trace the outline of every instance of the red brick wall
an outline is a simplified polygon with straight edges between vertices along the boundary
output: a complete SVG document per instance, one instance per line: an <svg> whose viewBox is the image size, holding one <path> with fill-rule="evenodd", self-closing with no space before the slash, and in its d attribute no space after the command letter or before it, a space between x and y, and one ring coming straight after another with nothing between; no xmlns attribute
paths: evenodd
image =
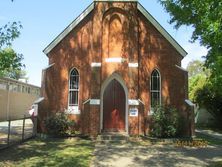
<svg viewBox="0 0 222 167"><path fill-rule="evenodd" d="M140 52L139 59L139 80L140 98L145 104L145 115L147 115L150 110L150 78L151 74L154 69L158 69L160 73L161 77L161 98L162 104L166 104L175 107L180 111L182 115L185 110L184 105L185 105L184 100L188 98L187 91L187 86L188 88L187 81L187 72L183 71L176 66L180 66L181 64L182 57L175 49L155 28L151 23L147 22L147 19L140 13L138 13L139 17L139 48ZM149 120L151 118L146 118Z"/></svg>
<svg viewBox="0 0 222 167"><path fill-rule="evenodd" d="M147 122L147 115L150 109L150 75L153 69L157 68L161 72L162 88L162 102L172 105L185 112L184 105L184 99L187 98L187 73L176 67L181 65L182 57L174 48L137 9L136 2L123 3L119 2L95 2L95 9L48 54L49 60L49 64L56 63L46 72L46 76L43 83L43 94L45 98L45 109L50 112L55 112L67 109L68 103L68 82L69 72L74 66L78 69L80 76L80 83L79 106L81 113L80 115L70 116L78 122L78 126L81 131L86 134L97 135L100 131L100 105L82 105L88 99L100 99L101 87L105 80L114 72L119 74L124 81L128 89L128 99L140 99L145 103L144 107L138 106L140 110L140 117L129 117L129 133L132 134L144 133L149 127L143 122ZM114 29L116 25L119 33L119 27L122 27L120 42L109 42L111 37L118 41L118 37L112 36ZM108 63L104 60L111 57L120 57L124 58L124 63ZM127 63L139 63L139 68L129 68ZM92 62L102 63L102 67L91 67ZM110 30L110 26L115 19L119 20L114 22ZM119 49L115 53L115 48ZM112 55L116 53L120 55ZM45 111L41 111L43 114Z"/></svg>

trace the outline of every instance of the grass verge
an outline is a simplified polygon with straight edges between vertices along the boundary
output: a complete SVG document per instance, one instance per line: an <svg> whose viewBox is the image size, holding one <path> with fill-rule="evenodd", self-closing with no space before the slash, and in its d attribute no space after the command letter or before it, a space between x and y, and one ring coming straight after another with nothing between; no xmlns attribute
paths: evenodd
<svg viewBox="0 0 222 167"><path fill-rule="evenodd" d="M27 166L25 167L54 166L70 166L87 167L89 166L94 148L94 144L89 140L85 140L77 138L63 139L52 139L54 138L46 139L40 139L36 138L38 139L33 139L20 145L16 146L0 151L0 167L4 166L8 167L12 167L16 166L20 167Z"/></svg>

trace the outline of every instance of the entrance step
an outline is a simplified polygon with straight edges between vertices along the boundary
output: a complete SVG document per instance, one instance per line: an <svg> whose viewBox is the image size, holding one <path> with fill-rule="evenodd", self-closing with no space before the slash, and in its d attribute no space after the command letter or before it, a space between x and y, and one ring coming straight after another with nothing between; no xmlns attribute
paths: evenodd
<svg viewBox="0 0 222 167"><path fill-rule="evenodd" d="M130 136L125 133L103 133L99 135L98 134L97 141L97 142L102 144L111 143L126 143L128 141L129 137Z"/></svg>

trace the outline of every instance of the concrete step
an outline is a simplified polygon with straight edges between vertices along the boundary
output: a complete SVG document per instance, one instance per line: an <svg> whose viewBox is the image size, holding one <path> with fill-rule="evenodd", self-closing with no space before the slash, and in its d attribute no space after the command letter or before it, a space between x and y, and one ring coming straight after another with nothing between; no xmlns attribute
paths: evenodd
<svg viewBox="0 0 222 167"><path fill-rule="evenodd" d="M104 133L100 135L98 135L97 140L97 142L104 143L111 143L109 142L114 143L123 143L127 141L128 141L129 137L127 134L123 133Z"/></svg>
<svg viewBox="0 0 222 167"><path fill-rule="evenodd" d="M110 145L115 144L113 145L117 144L116 145L129 143L125 140L98 140L97 139L96 144L101 145L108 145L112 144Z"/></svg>

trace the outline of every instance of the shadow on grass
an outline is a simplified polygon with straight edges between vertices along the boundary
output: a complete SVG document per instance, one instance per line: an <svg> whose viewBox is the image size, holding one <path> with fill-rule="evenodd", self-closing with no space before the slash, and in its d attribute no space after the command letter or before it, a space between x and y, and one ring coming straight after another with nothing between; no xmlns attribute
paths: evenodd
<svg viewBox="0 0 222 167"><path fill-rule="evenodd" d="M210 137L210 136L199 133L196 133L198 139L199 138L203 139L209 142L207 143L210 145L221 145L222 147L222 140L216 138Z"/></svg>
<svg viewBox="0 0 222 167"><path fill-rule="evenodd" d="M89 166L89 165L94 147L93 143L89 140L85 140L76 138L71 138L69 139L34 139L27 142L23 144L18 146L12 147L8 149L0 151L0 166L84 166Z"/></svg>

